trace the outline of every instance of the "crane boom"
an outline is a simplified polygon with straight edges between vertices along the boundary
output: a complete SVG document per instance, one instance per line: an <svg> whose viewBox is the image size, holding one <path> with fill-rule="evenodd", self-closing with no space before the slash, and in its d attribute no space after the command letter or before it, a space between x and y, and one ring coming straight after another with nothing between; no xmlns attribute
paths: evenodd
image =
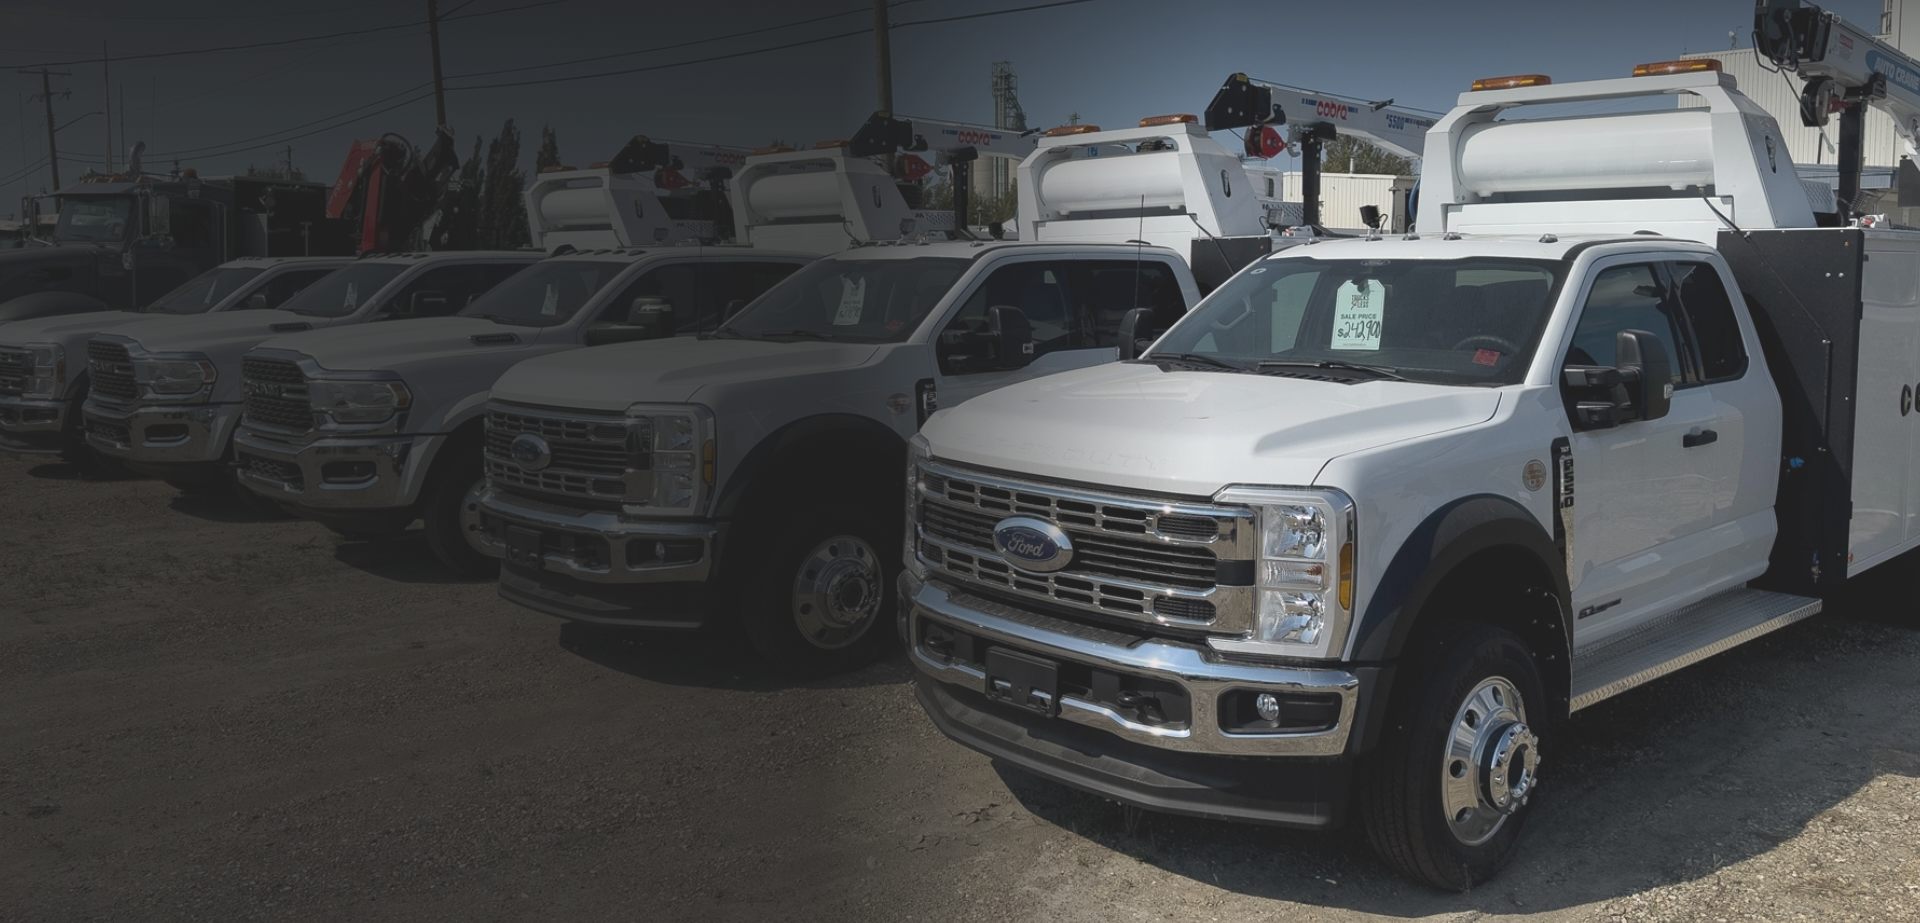
<svg viewBox="0 0 1920 923"><path fill-rule="evenodd" d="M857 157L887 157L889 170L908 181L919 181L932 166L943 165L950 167L956 228L964 230L967 224L971 163L981 155L1020 161L1036 150L1039 142L1032 132L1020 132L967 123L918 118L898 117L886 112L875 112L848 143L848 153ZM934 153L936 163L930 164L917 156L921 153Z"/></svg>
<svg viewBox="0 0 1920 923"><path fill-rule="evenodd" d="M1864 107L1871 106L1887 112L1910 157L1920 156L1920 62L1875 34L1847 22L1838 15L1803 0L1756 0L1754 29L1756 52L1778 67L1791 71L1806 82L1800 101L1801 121L1808 127L1824 127L1835 113L1840 116L1838 147L1840 177L1839 200L1850 211L1857 196L1864 159Z"/></svg>
<svg viewBox="0 0 1920 923"><path fill-rule="evenodd" d="M1401 156L1417 159L1423 154L1426 133L1436 122L1437 115L1394 105L1392 100L1370 101L1256 79L1236 72L1226 80L1205 111L1205 126L1208 131L1286 127L1285 145L1297 146L1302 156L1303 224L1319 226L1320 155L1324 142L1340 135L1358 136ZM1262 143L1263 131L1250 131L1245 135L1247 156L1264 158L1274 156L1280 150Z"/></svg>

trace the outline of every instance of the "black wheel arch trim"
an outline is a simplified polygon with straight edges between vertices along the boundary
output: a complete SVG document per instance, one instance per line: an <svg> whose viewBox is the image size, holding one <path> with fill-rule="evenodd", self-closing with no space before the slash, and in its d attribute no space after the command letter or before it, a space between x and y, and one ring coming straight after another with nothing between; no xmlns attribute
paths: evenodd
<svg viewBox="0 0 1920 923"><path fill-rule="evenodd" d="M789 422L760 439L747 453L727 478L712 509L715 519L735 520L752 511L751 504L757 491L768 483L766 474L796 446L827 438L844 438L848 457L864 457L866 451L881 448L898 454L897 476L885 482L890 495L902 495L907 442L899 433L871 417L848 413L822 413L808 416ZM718 450L724 454L729 448L722 442ZM870 464L881 465L883 461L876 459Z"/></svg>

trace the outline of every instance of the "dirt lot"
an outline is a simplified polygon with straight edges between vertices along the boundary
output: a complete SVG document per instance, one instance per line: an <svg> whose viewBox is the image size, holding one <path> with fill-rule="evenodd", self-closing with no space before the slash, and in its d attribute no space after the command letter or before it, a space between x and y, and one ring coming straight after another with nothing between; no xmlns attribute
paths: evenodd
<svg viewBox="0 0 1920 923"><path fill-rule="evenodd" d="M447 584L412 543L349 543L310 523L255 520L227 506L182 500L158 482L75 482L57 468L0 458L0 919L339 917L734 919L1350 919L1364 916L1578 920L1920 919L1920 641L1906 580L1842 615L1818 618L1583 713L1552 759L1543 807L1518 862L1495 884L1469 895L1438 895L1391 878L1351 839L1137 815L996 766L938 737L916 709L897 661L828 683L793 689L735 672L724 658L681 640L587 635L498 601L490 584Z"/></svg>

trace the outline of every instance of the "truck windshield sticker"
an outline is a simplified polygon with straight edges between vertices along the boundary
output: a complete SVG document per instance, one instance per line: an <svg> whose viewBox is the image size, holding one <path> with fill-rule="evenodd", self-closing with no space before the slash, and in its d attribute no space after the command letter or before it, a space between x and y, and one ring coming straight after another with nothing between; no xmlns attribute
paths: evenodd
<svg viewBox="0 0 1920 923"><path fill-rule="evenodd" d="M545 289L540 311L541 315L547 317L557 316L558 311L559 293L556 287L550 284Z"/></svg>
<svg viewBox="0 0 1920 923"><path fill-rule="evenodd" d="M833 326L848 326L860 324L865 298L866 279L863 277L855 280L842 279L842 296L833 319Z"/></svg>
<svg viewBox="0 0 1920 923"><path fill-rule="evenodd" d="M343 305L349 312L358 306L357 284L349 282L345 293Z"/></svg>
<svg viewBox="0 0 1920 923"><path fill-rule="evenodd" d="M1384 285L1378 279L1362 279L1343 282L1335 295L1335 313L1330 348L1336 350L1376 350L1380 347L1384 301Z"/></svg>

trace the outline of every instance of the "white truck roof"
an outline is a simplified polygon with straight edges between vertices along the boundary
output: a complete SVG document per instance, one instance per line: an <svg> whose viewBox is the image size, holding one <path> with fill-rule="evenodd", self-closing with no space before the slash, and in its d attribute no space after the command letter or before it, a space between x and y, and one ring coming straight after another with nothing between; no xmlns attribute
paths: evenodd
<svg viewBox="0 0 1920 923"><path fill-rule="evenodd" d="M1470 257L1499 257L1558 261L1564 259L1576 249L1596 245L1656 244L1663 250L1686 249L1705 253L1714 252L1714 248L1694 240L1653 235L1586 234L1534 236L1491 234L1441 235L1435 234L1368 238L1318 238L1268 256L1267 261L1290 259L1363 259L1369 257L1389 257L1395 259L1440 260Z"/></svg>
<svg viewBox="0 0 1920 923"><path fill-rule="evenodd" d="M1190 116L1172 116L1186 121L1045 137L1019 167L1019 217L1024 239L1123 242L1138 239L1186 253L1196 237L1243 237L1267 235L1262 203L1241 160L1222 147Z"/></svg>

